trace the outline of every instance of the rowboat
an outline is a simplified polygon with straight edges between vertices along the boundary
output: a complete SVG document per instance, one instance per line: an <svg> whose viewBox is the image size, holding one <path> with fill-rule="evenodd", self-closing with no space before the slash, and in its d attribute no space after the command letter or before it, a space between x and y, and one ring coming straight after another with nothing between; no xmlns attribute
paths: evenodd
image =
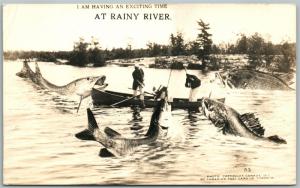
<svg viewBox="0 0 300 188"><path fill-rule="evenodd" d="M132 94L118 92L107 90L100 90L96 88L93 88L91 94L92 100L94 105L112 105L117 103L119 103L119 104L113 106L115 106L121 107L126 106L140 105L141 103L140 99L132 98ZM189 102L188 99L182 98L173 98L173 100L169 102L173 110L174 109L196 109L200 107L201 105L201 99L196 100L198 101L193 102ZM156 106L157 104L157 100L155 100L153 96L148 95L144 95L144 103L146 108L150 108ZM120 102L121 101L125 101L120 103L118 102Z"/></svg>

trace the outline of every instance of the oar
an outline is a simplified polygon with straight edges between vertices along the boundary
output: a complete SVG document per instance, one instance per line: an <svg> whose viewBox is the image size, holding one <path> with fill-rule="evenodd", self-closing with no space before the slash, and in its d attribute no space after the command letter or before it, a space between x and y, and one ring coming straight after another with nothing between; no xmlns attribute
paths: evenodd
<svg viewBox="0 0 300 188"><path fill-rule="evenodd" d="M139 81L137 79L137 83L138 82L140 86L145 87L145 85Z"/></svg>
<svg viewBox="0 0 300 188"><path fill-rule="evenodd" d="M150 92L144 91L144 93L151 95L155 96L154 95L156 94ZM132 88L127 88L132 90L134 89Z"/></svg>
<svg viewBox="0 0 300 188"><path fill-rule="evenodd" d="M120 104L127 101L139 96L140 94L139 95L128 98L118 102L111 105L109 106L114 107L116 105Z"/></svg>

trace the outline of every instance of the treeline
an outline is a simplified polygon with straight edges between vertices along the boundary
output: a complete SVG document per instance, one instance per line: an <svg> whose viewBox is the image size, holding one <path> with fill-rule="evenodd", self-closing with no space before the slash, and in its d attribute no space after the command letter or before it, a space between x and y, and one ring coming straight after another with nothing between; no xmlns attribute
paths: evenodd
<svg viewBox="0 0 300 188"><path fill-rule="evenodd" d="M10 52L4 52L4 58L12 60L20 59L37 58L38 61L46 61L55 62L59 59L64 59L68 60L69 64L77 66L85 66L89 64L96 66L104 66L107 60L120 59L125 59L146 57L169 56L173 56L191 54L196 54L199 59L205 64L206 60L209 55L212 42L210 38L211 34L208 33L209 25L200 20L198 24L200 32L196 40L187 44L185 44L183 37L181 33L173 34L170 35L170 44L166 45L163 45L155 43L148 43L146 49L131 49L130 44L126 49L120 48L114 48L110 50L105 49L105 50L102 49L100 43L92 36L91 41L87 42L84 38L80 38L79 41L75 42L74 45L73 50L68 52L38 52L32 51Z"/></svg>
<svg viewBox="0 0 300 188"><path fill-rule="evenodd" d="M89 64L93 66L104 66L107 60L120 59L126 59L146 57L173 56L186 55L186 56L195 55L201 63L201 68L210 67L215 67L218 63L219 60L215 58L215 54L244 54L247 56L249 68L255 68L263 67L268 68L276 64L278 71L287 72L296 65L296 44L284 41L280 44L275 44L263 38L260 34L256 33L250 36L246 36L245 34L240 34L235 43L219 44L220 45L213 44L211 37L209 24L199 20L197 24L199 32L194 41L185 41L182 33L170 34L169 40L169 44L165 45L154 43L148 43L146 49L131 49L131 45L128 45L127 48L114 48L110 50L103 50L100 44L93 36L89 42L82 38L75 42L72 51L46 52L26 51L8 52L4 52L4 58L13 60L20 59L37 58L38 61L43 61L56 62L60 59L68 60L68 64L79 66L85 66Z"/></svg>
<svg viewBox="0 0 300 188"><path fill-rule="evenodd" d="M4 59L10 60L25 59L33 59L35 58L40 61L52 62L56 62L58 58L59 59L69 59L70 55L71 52L69 51L48 52L42 51L7 51L3 53L4 57Z"/></svg>
<svg viewBox="0 0 300 188"><path fill-rule="evenodd" d="M246 54L248 58L249 67L252 68L263 67L268 68L272 67L277 66L278 71L284 72L288 72L291 68L295 68L296 64L296 43L288 43L287 41L283 41L279 44L273 44L272 42L265 40L260 34L256 33L248 37L243 34L240 35L235 44L225 44L215 47L215 54Z"/></svg>

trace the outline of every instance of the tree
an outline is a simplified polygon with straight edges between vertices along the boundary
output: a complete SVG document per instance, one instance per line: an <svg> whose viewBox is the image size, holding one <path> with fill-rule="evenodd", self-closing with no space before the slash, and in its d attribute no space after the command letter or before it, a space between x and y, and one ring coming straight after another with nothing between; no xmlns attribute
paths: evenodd
<svg viewBox="0 0 300 188"><path fill-rule="evenodd" d="M101 50L101 48L97 39L93 37L91 37L91 42L90 42L88 47L89 47L88 55L89 61L89 63L91 63L95 66L104 66L105 64L104 56Z"/></svg>
<svg viewBox="0 0 300 188"><path fill-rule="evenodd" d="M221 49L215 44L213 44L211 49L211 53L214 54L220 54L221 53Z"/></svg>
<svg viewBox="0 0 300 188"><path fill-rule="evenodd" d="M70 59L70 64L72 65L79 66L83 66L87 64L88 62L88 57L87 48L89 44L90 43L85 42L83 38L81 38L80 37L79 42L75 42L74 45L72 53Z"/></svg>
<svg viewBox="0 0 300 188"><path fill-rule="evenodd" d="M292 69L291 68L296 66L296 45L294 44L289 44L289 43L285 41L282 45L281 47L281 51L282 57L279 66L279 70L283 72L288 72Z"/></svg>
<svg viewBox="0 0 300 188"><path fill-rule="evenodd" d="M182 34L183 33L177 33L177 36L175 36L172 34L170 35L170 39L171 45L170 43L171 49L171 54L174 56L178 55L182 55L185 54L185 50L184 41Z"/></svg>
<svg viewBox="0 0 300 188"><path fill-rule="evenodd" d="M275 55L274 45L270 42L268 42L264 44L263 49L263 54L264 52L263 60L264 58L266 68L269 68L274 59Z"/></svg>
<svg viewBox="0 0 300 188"><path fill-rule="evenodd" d="M265 44L264 39L257 33L253 34L248 40L248 53L247 51L248 59L249 63L251 67L255 69L263 64L264 44Z"/></svg>
<svg viewBox="0 0 300 188"><path fill-rule="evenodd" d="M206 67L206 63L209 61L209 56L211 52L212 42L211 36L213 36L207 31L210 29L209 24L204 23L200 18L200 21L197 22L199 27L200 32L198 35L196 40L199 44L199 49L197 54L198 58L202 60L202 63L203 67Z"/></svg>
<svg viewBox="0 0 300 188"><path fill-rule="evenodd" d="M235 53L242 54L246 54L248 49L248 43L247 39L248 40L246 36L243 34L241 34L241 37L237 40L235 49Z"/></svg>
<svg viewBox="0 0 300 188"><path fill-rule="evenodd" d="M91 42L84 42L86 41L82 38L79 39L79 41L74 43L74 47L72 53L71 52L70 63L71 65L80 66L84 66L90 63L91 64L93 64L93 66L104 66L105 64L104 52L102 51L100 46L99 43L96 38L92 37L91 38Z"/></svg>
<svg viewBox="0 0 300 188"><path fill-rule="evenodd" d="M190 55L198 54L199 48L199 43L195 41L190 41L192 42L188 42L186 46L186 52L189 56Z"/></svg>
<svg viewBox="0 0 300 188"><path fill-rule="evenodd" d="M162 45L155 43L148 43L147 45L149 53L149 56L156 57L156 56L167 55L169 50L169 47L168 46Z"/></svg>

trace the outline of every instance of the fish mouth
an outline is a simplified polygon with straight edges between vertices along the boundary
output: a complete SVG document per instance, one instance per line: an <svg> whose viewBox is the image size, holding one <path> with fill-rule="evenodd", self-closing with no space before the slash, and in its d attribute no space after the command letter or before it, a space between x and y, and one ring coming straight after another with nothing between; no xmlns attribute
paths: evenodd
<svg viewBox="0 0 300 188"><path fill-rule="evenodd" d="M209 101L207 99L203 98L202 101L201 108L202 106L202 112L204 116L208 117L208 116L210 112L210 108Z"/></svg>
<svg viewBox="0 0 300 188"><path fill-rule="evenodd" d="M97 77L97 78L94 85L97 86L109 85L106 83L105 84L106 76L102 75L104 76L101 76Z"/></svg>
<svg viewBox="0 0 300 188"><path fill-rule="evenodd" d="M206 109L204 108L208 109L208 101L206 99L202 98L202 102L201 105L202 109Z"/></svg>
<svg viewBox="0 0 300 188"><path fill-rule="evenodd" d="M228 78L227 83L227 84L231 89L235 88L233 83L231 79L230 81Z"/></svg>

